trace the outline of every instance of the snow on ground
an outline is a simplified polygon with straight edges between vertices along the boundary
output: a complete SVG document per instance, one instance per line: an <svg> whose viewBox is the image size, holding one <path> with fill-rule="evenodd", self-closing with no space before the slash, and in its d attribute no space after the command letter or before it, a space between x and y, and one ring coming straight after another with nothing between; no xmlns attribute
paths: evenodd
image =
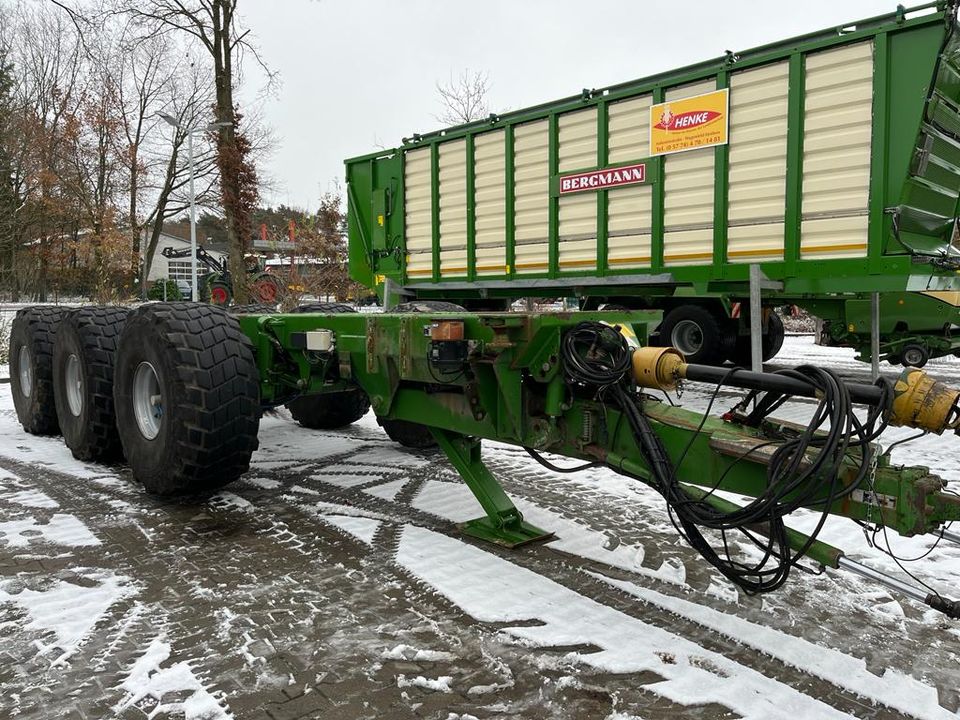
<svg viewBox="0 0 960 720"><path fill-rule="evenodd" d="M454 525L482 514L474 498L441 457L404 451L387 440L371 415L343 431L318 432L301 429L283 412L264 417L250 473L231 487L183 506L148 498L123 469L76 462L58 439L26 436L15 422L8 386L0 387L0 629L13 671L0 670L0 713L41 719L75 706L89 717L127 716L134 708L146 718L224 718L263 715L318 717L338 706L348 717L537 718L796 717L958 718L960 675L959 625L860 578L834 571L820 576L796 571L782 591L756 599L741 594L678 539L656 492L602 468L557 477L515 448L487 442L484 456L529 522L557 534L553 541L508 552L461 537ZM960 483L957 438L927 437L894 450L893 461L927 464L946 479ZM815 347L809 337L789 337L776 365L818 362L863 380L870 372L848 351ZM947 594L960 595L960 547L942 543L909 570ZM848 520L830 519L822 537L872 566L909 579ZM704 410L713 388L689 385L680 401L695 412ZM930 549L934 538L891 538L899 552L913 556ZM960 385L960 361L931 361L930 373ZM803 420L811 403L795 402L777 415ZM790 519L797 529L812 529L818 515L803 511ZM723 391L712 411L728 410L738 393ZM911 434L892 428L884 442Z"/></svg>

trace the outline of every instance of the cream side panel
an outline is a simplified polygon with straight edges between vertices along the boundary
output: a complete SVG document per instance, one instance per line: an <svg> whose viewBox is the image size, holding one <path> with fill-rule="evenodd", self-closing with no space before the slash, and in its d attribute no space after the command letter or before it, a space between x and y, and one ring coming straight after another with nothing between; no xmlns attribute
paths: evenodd
<svg viewBox="0 0 960 720"><path fill-rule="evenodd" d="M783 258L786 197L785 175L786 171L789 77L789 64L786 61L732 74L730 80L730 115L728 165L728 261L733 262L753 262L759 260L777 260Z"/></svg>
<svg viewBox="0 0 960 720"><path fill-rule="evenodd" d="M548 269L549 257L549 180L548 121L542 120L517 126L514 131L514 184L515 260L517 273L542 273Z"/></svg>
<svg viewBox="0 0 960 720"><path fill-rule="evenodd" d="M458 276L467 274L466 250L467 238L466 158L466 139L461 139L444 143L439 146L438 168L439 180L439 224L440 270L441 276Z"/></svg>
<svg viewBox="0 0 960 720"><path fill-rule="evenodd" d="M711 147L664 156L664 265L685 265L708 264L712 262L713 248L714 184L715 149ZM713 79L704 82L668 89L665 94L665 101L677 100L714 91L717 87Z"/></svg>
<svg viewBox="0 0 960 720"><path fill-rule="evenodd" d="M432 196L431 173L431 152L429 147L406 151L404 160L405 236L407 255L407 273L412 280L432 275Z"/></svg>
<svg viewBox="0 0 960 720"><path fill-rule="evenodd" d="M506 167L505 130L498 130L475 136L474 142L476 271L477 275L501 275L505 274L506 250L506 210L505 179Z"/></svg>
<svg viewBox="0 0 960 720"><path fill-rule="evenodd" d="M867 241L868 219L867 214L847 217L806 220L801 221L801 259L827 259L861 257L867 254Z"/></svg>
<svg viewBox="0 0 960 720"><path fill-rule="evenodd" d="M622 163L647 158L649 148L649 109L652 104L652 98L649 94L640 97L609 104L608 109L608 159L611 164Z"/></svg>
<svg viewBox="0 0 960 720"><path fill-rule="evenodd" d="M562 197L558 201L558 261L561 270L582 270L596 267L597 201L597 193L588 191ZM564 114L558 118L558 166L561 173L597 167L597 112L596 107Z"/></svg>
<svg viewBox="0 0 960 720"><path fill-rule="evenodd" d="M642 185L609 190L608 195L607 249L609 269L619 269L650 267L652 252L652 185ZM645 95L608 105L608 154L610 164L640 160L648 156L649 134L649 109L652 104L652 95Z"/></svg>
<svg viewBox="0 0 960 720"><path fill-rule="evenodd" d="M566 113L559 116L558 121L558 166L561 173L595 167L597 159L597 111L594 107L584 110Z"/></svg>
<svg viewBox="0 0 960 720"><path fill-rule="evenodd" d="M649 266L651 262L652 185L639 185L611 190L608 193L608 264L611 269ZM643 139L644 147L647 141Z"/></svg>
<svg viewBox="0 0 960 720"><path fill-rule="evenodd" d="M862 42L854 45L808 54L806 58L804 117L801 243L801 259L816 259L866 256L867 250L872 116L873 42Z"/></svg>

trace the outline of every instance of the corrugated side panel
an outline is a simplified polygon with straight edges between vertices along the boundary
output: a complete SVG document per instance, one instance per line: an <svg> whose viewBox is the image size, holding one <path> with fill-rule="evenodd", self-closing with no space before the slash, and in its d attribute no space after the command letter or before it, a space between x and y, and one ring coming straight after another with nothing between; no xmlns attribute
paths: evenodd
<svg viewBox="0 0 960 720"><path fill-rule="evenodd" d="M751 262L783 259L786 200L785 170L787 149L789 66L787 60L778 63L732 74L730 78L730 111L728 169L728 258L730 262Z"/></svg>
<svg viewBox="0 0 960 720"><path fill-rule="evenodd" d="M442 277L455 276L465 276L467 272L467 208L466 185L466 139L459 139L439 145L438 169L439 179L439 223L440 273Z"/></svg>
<svg viewBox="0 0 960 720"><path fill-rule="evenodd" d="M836 49L807 54L806 63L803 156L801 246L801 259L860 257L867 255L872 114L873 43L868 41Z"/></svg>
<svg viewBox="0 0 960 720"><path fill-rule="evenodd" d="M506 271L506 190L505 179L506 165L505 130L498 130L475 136L474 145L475 227L476 275L503 275Z"/></svg>
<svg viewBox="0 0 960 720"><path fill-rule="evenodd" d="M516 126L514 133L514 207L515 273L543 273L549 269L549 137L547 119Z"/></svg>
<svg viewBox="0 0 960 720"><path fill-rule="evenodd" d="M651 261L652 203L652 185L635 185L608 191L608 266L612 269L623 269L649 266ZM608 156L609 164L625 163L646 158L648 154L649 114L652 98L649 94L628 100L610 104L608 108Z"/></svg>
<svg viewBox="0 0 960 720"><path fill-rule="evenodd" d="M412 281L432 276L432 197L431 174L431 152L429 147L406 151L404 163L405 233L407 256L407 274Z"/></svg>
<svg viewBox="0 0 960 720"><path fill-rule="evenodd" d="M709 147L664 156L664 265L695 265L712 263L713 254L714 185L715 175L715 148ZM680 99L713 91L716 87L716 81L712 80L670 89L664 94L667 101Z"/></svg>
<svg viewBox="0 0 960 720"><path fill-rule="evenodd" d="M597 193L588 191L559 198L558 249L559 266L562 271L596 269L597 204ZM558 156L560 173L593 168L597 166L597 112L596 107L561 115L558 119Z"/></svg>

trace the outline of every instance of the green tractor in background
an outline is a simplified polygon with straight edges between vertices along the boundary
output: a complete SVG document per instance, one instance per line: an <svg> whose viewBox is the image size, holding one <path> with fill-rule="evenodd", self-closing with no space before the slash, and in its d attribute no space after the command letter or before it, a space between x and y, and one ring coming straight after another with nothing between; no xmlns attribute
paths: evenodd
<svg viewBox="0 0 960 720"><path fill-rule="evenodd" d="M198 277L198 292L200 297L215 305L228 306L233 300L233 285L226 258L222 262L207 252L202 246L198 246L196 252L197 259L207 270ZM285 292L284 284L274 275L266 271L263 262L260 258L253 258L257 261L248 263L247 272L250 280L251 302L269 305L277 305L282 299ZM168 259L178 259L190 257L190 249L176 249L168 247L162 250L161 254Z"/></svg>

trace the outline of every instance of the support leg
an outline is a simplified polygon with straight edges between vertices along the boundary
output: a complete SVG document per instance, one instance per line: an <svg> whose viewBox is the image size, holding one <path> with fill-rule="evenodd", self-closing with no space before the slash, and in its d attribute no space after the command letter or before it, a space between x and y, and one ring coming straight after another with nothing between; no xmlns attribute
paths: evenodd
<svg viewBox="0 0 960 720"><path fill-rule="evenodd" d="M763 372L762 346L762 320L761 287L762 273L759 265L754 264L749 267L750 289L750 324L751 346L751 371L756 372Z"/></svg>
<svg viewBox="0 0 960 720"><path fill-rule="evenodd" d="M465 534L508 547L514 547L527 543L552 537L553 533L542 530L524 521L521 513L514 505L499 483L482 461L479 439L468 437L437 428L430 428L437 442L486 512L486 516L463 523L460 528Z"/></svg>
<svg viewBox="0 0 960 720"><path fill-rule="evenodd" d="M879 376L880 341L879 322L879 293L873 292L871 295L871 363L872 377L875 381Z"/></svg>

